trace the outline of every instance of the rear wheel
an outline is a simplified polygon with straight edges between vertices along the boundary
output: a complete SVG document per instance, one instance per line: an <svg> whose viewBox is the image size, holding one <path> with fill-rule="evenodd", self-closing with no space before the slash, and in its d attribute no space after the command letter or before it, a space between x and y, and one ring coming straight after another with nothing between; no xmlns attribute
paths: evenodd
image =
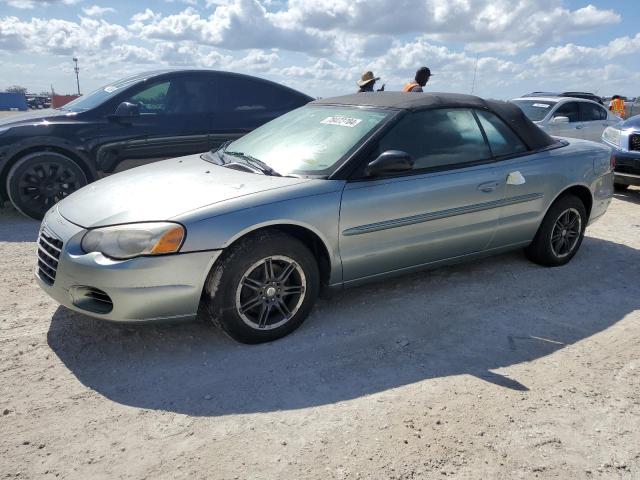
<svg viewBox="0 0 640 480"><path fill-rule="evenodd" d="M614 190L616 191L623 192L629 189L629 185L626 184L614 183Z"/></svg>
<svg viewBox="0 0 640 480"><path fill-rule="evenodd" d="M309 313L318 295L320 284L320 277L316 259L307 247L297 239L276 230L266 230L241 240L227 251L224 257L212 268L205 289L205 311L210 320L221 326L226 333L239 342L252 344L276 340L290 333L301 325Z"/></svg>
<svg viewBox="0 0 640 480"><path fill-rule="evenodd" d="M57 152L44 151L29 154L18 160L9 171L7 178L7 191L10 199L15 208L23 214L35 219L41 219L47 211L56 203L88 183L86 175L80 166L70 158Z"/></svg>
<svg viewBox="0 0 640 480"><path fill-rule="evenodd" d="M529 259L539 264L552 267L563 265L569 262L577 252L582 242L588 219L584 205L581 200L573 195L568 194L561 197L550 207L533 241L525 251Z"/></svg>

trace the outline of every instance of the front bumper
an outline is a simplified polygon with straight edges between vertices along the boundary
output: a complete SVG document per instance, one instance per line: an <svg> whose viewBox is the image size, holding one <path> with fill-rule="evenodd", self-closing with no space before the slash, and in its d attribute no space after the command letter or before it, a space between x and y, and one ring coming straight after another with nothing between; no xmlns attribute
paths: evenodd
<svg viewBox="0 0 640 480"><path fill-rule="evenodd" d="M142 321L168 319L192 318L196 316L204 283L211 267L220 254L221 250L178 254L155 257L142 257L121 261L112 260L99 253L85 254L80 247L80 242L86 230L69 222L54 208L44 218L41 230L61 241L62 245L53 281L42 273L42 269L36 266L36 277L41 288L59 303L70 309L98 318L116 321ZM88 302L84 292L97 290L112 302L110 308L101 311Z"/></svg>
<svg viewBox="0 0 640 480"><path fill-rule="evenodd" d="M615 183L619 184L640 186L640 152L621 152L614 149L614 154L616 162L615 175Z"/></svg>

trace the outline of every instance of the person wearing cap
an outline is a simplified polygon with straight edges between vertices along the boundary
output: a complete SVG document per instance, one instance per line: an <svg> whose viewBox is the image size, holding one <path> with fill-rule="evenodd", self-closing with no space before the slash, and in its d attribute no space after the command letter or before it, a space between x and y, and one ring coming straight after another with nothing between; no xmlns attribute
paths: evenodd
<svg viewBox="0 0 640 480"><path fill-rule="evenodd" d="M422 67L418 69L415 75L415 81L409 83L403 88L403 92L423 92L423 88L429 80L432 74L428 67Z"/></svg>
<svg viewBox="0 0 640 480"><path fill-rule="evenodd" d="M380 77L375 77L372 71L365 71L362 75L360 80L356 82L359 88L358 93L367 92L374 92L374 83L380 79ZM376 91L384 91L384 83L381 88Z"/></svg>

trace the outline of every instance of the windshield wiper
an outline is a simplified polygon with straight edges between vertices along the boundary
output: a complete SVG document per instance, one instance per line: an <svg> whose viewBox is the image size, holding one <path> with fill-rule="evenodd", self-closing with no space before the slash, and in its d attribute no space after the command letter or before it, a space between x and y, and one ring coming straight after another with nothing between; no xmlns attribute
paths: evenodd
<svg viewBox="0 0 640 480"><path fill-rule="evenodd" d="M230 152L222 149L218 151L223 154L241 158L247 163L256 168L265 174L271 176L283 176L267 164L261 160L258 159L242 152Z"/></svg>

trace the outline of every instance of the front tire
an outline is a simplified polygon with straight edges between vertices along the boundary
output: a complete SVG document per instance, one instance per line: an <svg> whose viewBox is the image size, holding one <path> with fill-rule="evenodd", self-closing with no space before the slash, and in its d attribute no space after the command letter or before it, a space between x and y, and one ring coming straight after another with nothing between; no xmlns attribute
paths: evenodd
<svg viewBox="0 0 640 480"><path fill-rule="evenodd" d="M29 154L21 158L13 165L8 174L6 187L10 201L18 211L24 215L38 220L42 219L47 210L56 203L88 183L87 177L81 167L74 161L68 157L56 152L44 151Z"/></svg>
<svg viewBox="0 0 640 480"><path fill-rule="evenodd" d="M525 250L527 257L534 262L544 266L553 267L567 264L577 252L583 240L588 219L584 205L579 198L570 194L560 196L549 209L533 241Z"/></svg>
<svg viewBox="0 0 640 480"><path fill-rule="evenodd" d="M273 341L289 334L301 325L311 311L320 290L320 276L317 261L309 249L300 240L276 230L265 230L240 240L230 248L211 270L205 286L204 310L206 316L234 339L242 343L253 344Z"/></svg>

